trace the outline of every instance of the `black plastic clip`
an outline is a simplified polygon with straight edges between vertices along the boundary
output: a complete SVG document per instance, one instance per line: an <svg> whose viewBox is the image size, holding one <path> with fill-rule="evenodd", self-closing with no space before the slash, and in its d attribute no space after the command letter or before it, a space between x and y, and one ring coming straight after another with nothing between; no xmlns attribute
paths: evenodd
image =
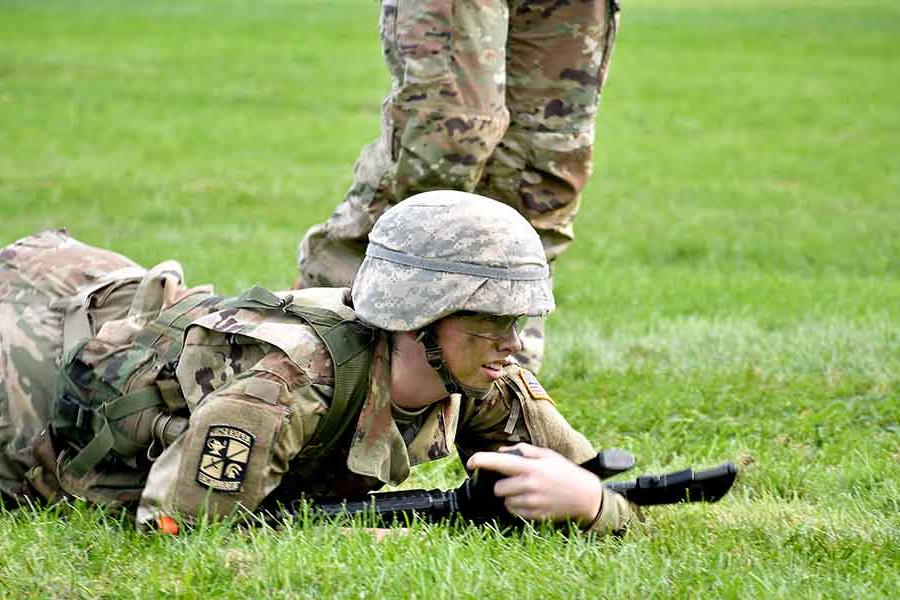
<svg viewBox="0 0 900 600"><path fill-rule="evenodd" d="M283 298L281 298L278 307L282 312L287 313L289 308L293 303L293 297L290 293Z"/></svg>

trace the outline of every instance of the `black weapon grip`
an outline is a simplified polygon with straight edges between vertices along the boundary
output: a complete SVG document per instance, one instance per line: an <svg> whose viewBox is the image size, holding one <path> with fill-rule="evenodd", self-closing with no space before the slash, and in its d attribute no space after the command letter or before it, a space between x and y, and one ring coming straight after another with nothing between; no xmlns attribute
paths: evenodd
<svg viewBox="0 0 900 600"><path fill-rule="evenodd" d="M627 471L634 467L635 463L634 457L630 452L616 448L602 450L595 456L578 465L596 475L601 479L606 479Z"/></svg>
<svg viewBox="0 0 900 600"><path fill-rule="evenodd" d="M477 469L455 490L460 514L467 520L475 522L482 522L495 521L499 523L508 525L517 523L518 519L509 513L506 509L503 498L494 495L494 487L498 481L507 477L505 474L487 469ZM525 456L522 452L516 449L497 451L500 452L520 456Z"/></svg>

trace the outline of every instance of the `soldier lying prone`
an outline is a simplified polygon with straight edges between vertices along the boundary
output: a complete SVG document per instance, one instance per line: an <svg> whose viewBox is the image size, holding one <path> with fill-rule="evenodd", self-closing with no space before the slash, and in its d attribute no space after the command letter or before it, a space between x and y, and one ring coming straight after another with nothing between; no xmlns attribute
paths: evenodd
<svg viewBox="0 0 900 600"><path fill-rule="evenodd" d="M173 530L176 517L188 523L201 513L217 516L289 505L296 499L348 498L405 481L412 466L457 452L471 470L482 468L508 474L494 488L512 513L529 518L575 521L594 531L621 531L636 517L634 505L579 465L596 455L589 441L566 422L538 380L511 357L522 348L517 327L524 317L543 317L554 307L548 267L539 236L522 216L504 204L463 192L436 191L414 196L386 211L372 230L368 252L351 289L319 288L277 293L256 287L237 297L220 297L209 286L187 288L179 264L169 261L147 270L121 255L84 245L60 230L27 237L0 250L0 490L5 503L48 502L71 496L132 511L139 526ZM520 443L524 457L506 456L491 451Z"/></svg>

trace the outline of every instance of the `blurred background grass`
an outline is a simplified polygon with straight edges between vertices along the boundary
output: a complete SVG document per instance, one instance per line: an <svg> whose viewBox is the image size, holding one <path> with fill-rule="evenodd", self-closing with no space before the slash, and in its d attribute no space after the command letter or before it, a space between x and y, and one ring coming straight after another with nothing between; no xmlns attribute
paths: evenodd
<svg viewBox="0 0 900 600"><path fill-rule="evenodd" d="M620 541L568 541L540 532L512 539L436 528L373 550L364 534L341 539L302 528L286 534L243 537L216 528L169 543L138 538L91 510L61 526L53 514L0 516L0 586L9 595L236 595L264 591L300 595L451 595L586 597L635 594L717 595L887 596L900 585L898 497L900 493L900 153L896 82L900 73L900 8L890 1L798 1L626 0L621 31L598 122L595 170L576 223L576 242L555 266L558 311L548 321L549 351L542 378L565 414L599 446L617 445L634 450L644 471L737 458L745 469L735 493L719 506L654 510L649 525ZM183 262L190 284L213 282L225 294L256 284L285 289L293 279L295 246L306 227L325 218L345 193L359 149L377 136L379 106L389 84L379 51L376 1L0 2L0 244L43 228L65 226L81 240L121 251L148 266L171 257ZM415 473L413 484L451 485L462 473L446 460ZM140 583L123 576L139 560ZM155 577L168 568L180 573L174 578ZM309 569L283 570L283 560ZM374 585L372 564L383 574Z"/></svg>

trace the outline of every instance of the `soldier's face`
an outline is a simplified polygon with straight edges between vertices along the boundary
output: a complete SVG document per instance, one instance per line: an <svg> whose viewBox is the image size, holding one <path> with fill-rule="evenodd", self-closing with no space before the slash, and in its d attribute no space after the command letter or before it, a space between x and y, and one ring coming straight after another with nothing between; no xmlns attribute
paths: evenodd
<svg viewBox="0 0 900 600"><path fill-rule="evenodd" d="M436 325L436 332L446 365L462 385L478 390L486 390L502 376L502 371L508 357L523 348L518 333L525 318L501 317L493 315L458 313L440 320Z"/></svg>

